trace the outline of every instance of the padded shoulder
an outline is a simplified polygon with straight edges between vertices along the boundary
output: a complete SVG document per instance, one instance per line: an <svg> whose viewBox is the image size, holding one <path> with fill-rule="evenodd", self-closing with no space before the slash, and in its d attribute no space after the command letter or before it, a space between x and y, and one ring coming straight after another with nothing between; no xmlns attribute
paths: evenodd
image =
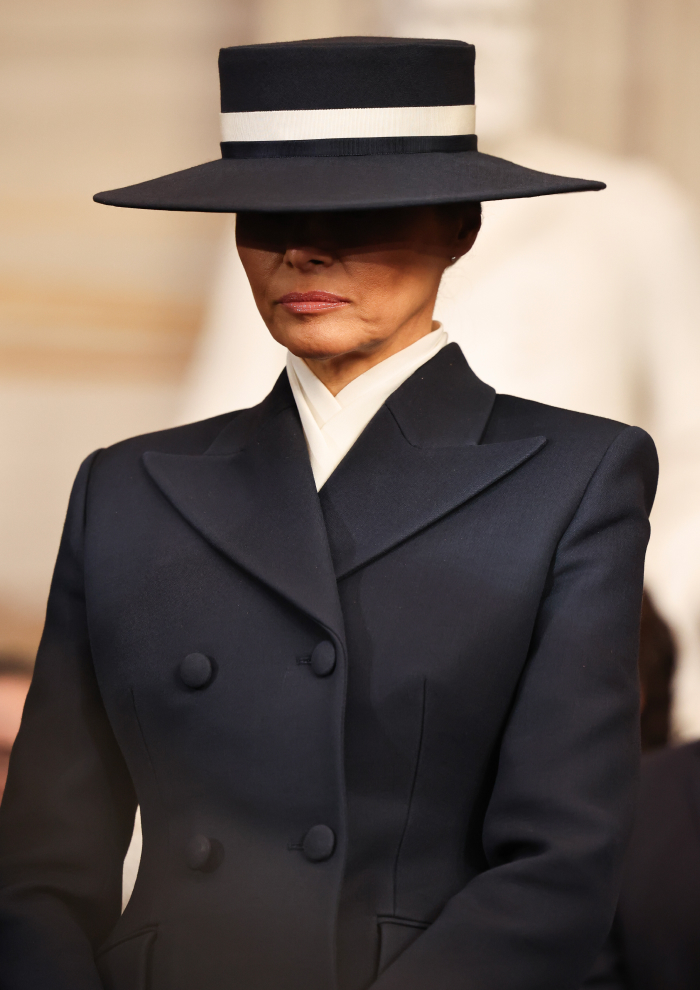
<svg viewBox="0 0 700 990"><path fill-rule="evenodd" d="M135 454L139 456L144 450L155 450L174 453L193 454L204 453L222 431L235 419L249 410L238 410L197 422L137 436L121 441L106 449L105 453L120 457Z"/></svg>
<svg viewBox="0 0 700 990"><path fill-rule="evenodd" d="M505 394L498 394L482 441L487 443L518 439L535 435L546 436L549 442L564 441L601 443L607 447L618 434L627 428L626 424L613 420L573 411Z"/></svg>
<svg viewBox="0 0 700 990"><path fill-rule="evenodd" d="M165 430L137 436L120 442L100 452L99 459L100 469L106 464L119 463L122 467L130 462L140 461L142 454L148 451L188 455L200 455L210 451L224 434L229 446L242 442L267 418L274 415L279 409L294 402L285 371L283 372L270 393L257 405L249 408L237 410L204 420Z"/></svg>

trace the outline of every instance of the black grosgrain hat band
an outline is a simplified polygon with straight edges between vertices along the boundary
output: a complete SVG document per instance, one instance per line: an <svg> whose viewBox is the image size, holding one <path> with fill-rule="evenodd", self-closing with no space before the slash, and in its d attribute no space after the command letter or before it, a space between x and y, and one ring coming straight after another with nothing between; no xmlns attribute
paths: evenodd
<svg viewBox="0 0 700 990"><path fill-rule="evenodd" d="M477 150L477 138L475 134L463 135L412 137L346 138L279 141L239 141L221 142L222 158L239 159L305 157L331 157L412 154L436 152L456 153Z"/></svg>
<svg viewBox="0 0 700 990"><path fill-rule="evenodd" d="M147 181L97 194L97 202L135 208L216 212L349 210L516 198L603 188L603 183L534 171L478 151L475 121L474 46L451 39L345 37L223 48L219 55L221 95L221 155L214 160Z"/></svg>

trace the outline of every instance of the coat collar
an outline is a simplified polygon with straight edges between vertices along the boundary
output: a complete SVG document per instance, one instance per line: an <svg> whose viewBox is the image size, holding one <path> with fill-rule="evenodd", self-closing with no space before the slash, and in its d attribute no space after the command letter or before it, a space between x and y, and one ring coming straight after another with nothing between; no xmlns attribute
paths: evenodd
<svg viewBox="0 0 700 990"><path fill-rule="evenodd" d="M479 442L494 404L494 390L479 381L468 366L457 344L448 345L413 375L389 398L320 492L316 492L303 433L285 371L263 404L235 415L203 455L184 455L151 451L144 454L144 466L155 483L184 518L221 552L342 639L343 624L336 579L355 570L443 516L523 463L545 443L544 437L481 446Z"/></svg>
<svg viewBox="0 0 700 990"><path fill-rule="evenodd" d="M325 527L302 430L285 371L262 405L235 415L203 455L184 455L149 451L142 456L147 472L172 504L215 548L302 610L342 640L343 621Z"/></svg>
<svg viewBox="0 0 700 990"><path fill-rule="evenodd" d="M392 394L322 489L320 495L337 578L344 577L426 527L504 477L535 454L547 442L542 436L495 444L479 444L493 407L496 391L476 378L456 343L445 347Z"/></svg>

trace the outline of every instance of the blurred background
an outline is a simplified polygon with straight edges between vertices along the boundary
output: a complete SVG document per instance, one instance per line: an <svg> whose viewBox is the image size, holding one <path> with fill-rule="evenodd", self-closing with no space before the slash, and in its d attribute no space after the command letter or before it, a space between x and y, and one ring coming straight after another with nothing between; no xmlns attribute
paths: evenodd
<svg viewBox="0 0 700 990"><path fill-rule="evenodd" d="M657 438L669 481L661 493L649 571L649 588L680 645L675 722L678 737L700 737L700 402L700 263L694 213L700 194L700 0L201 0L0 0L0 650L16 686L38 643L48 588L71 482L84 456L124 437L258 400L278 371L280 358L256 326L232 251L230 217L119 210L93 204L93 192L143 180L219 156L217 52L224 45L344 34L394 34L461 38L477 44L477 125L481 148L536 167L608 180L610 191L563 204L497 204L485 211L484 246L445 289L442 318L480 374L499 389L636 422Z"/></svg>

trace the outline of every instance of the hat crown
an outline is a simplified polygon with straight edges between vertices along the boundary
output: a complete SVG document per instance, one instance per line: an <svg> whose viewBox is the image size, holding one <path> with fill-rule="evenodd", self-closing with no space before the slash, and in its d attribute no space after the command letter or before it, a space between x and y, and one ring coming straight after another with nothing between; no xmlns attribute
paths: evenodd
<svg viewBox="0 0 700 990"><path fill-rule="evenodd" d="M219 59L222 113L292 110L328 110L349 108L462 106L474 104L474 47L461 41L365 37L348 37L221 48Z"/></svg>

